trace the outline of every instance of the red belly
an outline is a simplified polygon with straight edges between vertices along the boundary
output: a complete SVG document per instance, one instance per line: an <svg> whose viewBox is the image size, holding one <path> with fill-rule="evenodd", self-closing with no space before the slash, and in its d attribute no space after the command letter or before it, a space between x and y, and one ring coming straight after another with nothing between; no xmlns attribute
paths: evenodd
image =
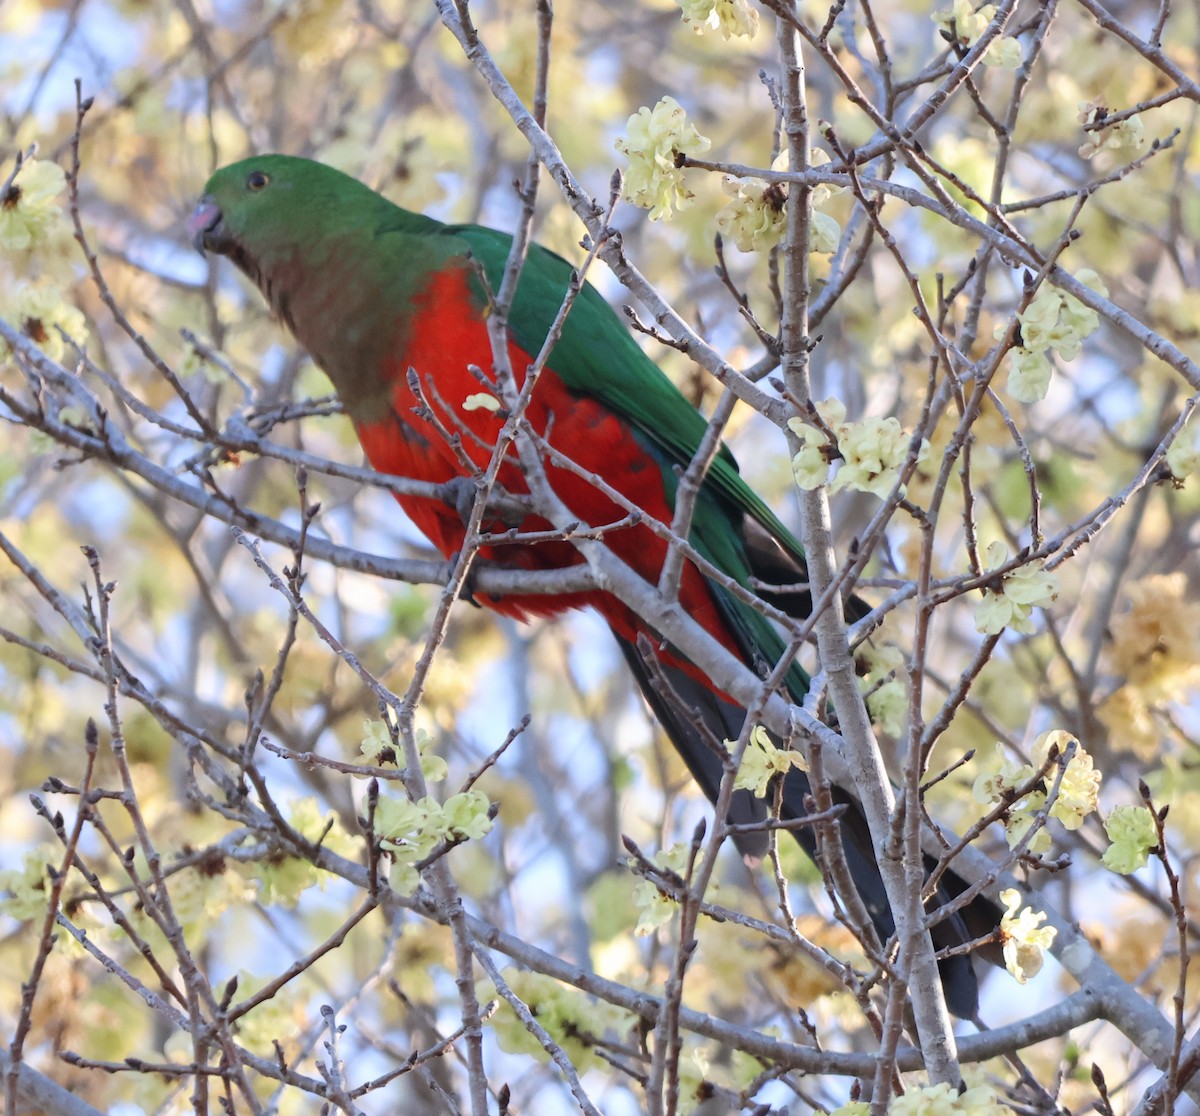
<svg viewBox="0 0 1200 1116"><path fill-rule="evenodd" d="M504 419L487 408L463 409L467 397L490 391L469 372L468 365L491 369L491 348L484 321L463 311L471 305L463 269L453 269L438 277L427 293L426 308L414 323L404 355L389 371L394 384L393 413L386 421L356 427L371 466L382 472L440 483L470 474L435 422L413 410L419 405L406 379L409 367L416 371L424 398L445 430L460 437L461 451L481 472L489 465ZM526 415L531 426L587 473L595 475L649 515L668 525L672 518L659 465L635 437L631 425L590 397L571 393L551 367L541 374ZM604 592L593 591L569 594L476 598L496 611L520 619L533 615L548 616L587 606L595 607L621 636L632 641L638 632L656 635L633 612ZM560 499L581 524L598 528L621 520L628 514L584 476L546 462L546 477ZM569 541L518 542L481 548L480 556L488 562L519 569L557 569L581 564L582 556ZM458 552L466 529L456 508L444 501L398 495L397 499L416 525L445 557ZM667 544L642 524L606 533L605 545L649 582L657 583ZM705 580L689 562L684 564L679 597L686 610L728 648L735 649ZM512 448L497 474L500 487L516 495L529 491ZM510 341L508 358L519 386L533 359ZM518 525L521 532L549 531L550 523L532 515Z"/></svg>

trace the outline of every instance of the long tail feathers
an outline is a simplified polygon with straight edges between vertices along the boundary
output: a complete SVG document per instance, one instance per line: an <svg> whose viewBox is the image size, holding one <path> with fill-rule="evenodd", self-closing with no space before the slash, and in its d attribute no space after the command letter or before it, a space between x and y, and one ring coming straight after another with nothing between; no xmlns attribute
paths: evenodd
<svg viewBox="0 0 1200 1116"><path fill-rule="evenodd" d="M683 669L618 637L620 648L646 700L692 774L710 801L716 801L724 769L725 741L736 739L742 730L746 711L725 699ZM837 822L849 872L882 941L887 942L895 927L877 864L869 828L858 801L844 788L832 787L834 802L845 807ZM970 957L959 954L939 962L949 1008L957 1017L974 1018L978 1008L978 985ZM980 898L967 909L968 919L957 913L940 921L931 932L936 949L963 945L974 937L967 923L979 935L998 924L998 913L990 902ZM804 818L811 785L803 772L793 769L784 782L780 816L785 822ZM735 791L725 821L736 826L760 824L767 819L767 804L744 790ZM732 838L744 857L762 858L769 843L766 826L737 831ZM965 883L949 872L930 906L935 907L965 890ZM815 858L817 842L811 826L791 830L808 855ZM743 649L748 662L762 655L760 648L750 647ZM739 642L750 634L740 625L731 625L738 629Z"/></svg>

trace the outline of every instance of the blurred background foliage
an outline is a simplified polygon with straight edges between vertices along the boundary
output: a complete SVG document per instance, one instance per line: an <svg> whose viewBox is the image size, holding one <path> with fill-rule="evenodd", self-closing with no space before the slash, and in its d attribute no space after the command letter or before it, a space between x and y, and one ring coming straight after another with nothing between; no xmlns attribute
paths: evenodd
<svg viewBox="0 0 1200 1116"><path fill-rule="evenodd" d="M216 424L247 403L238 379L252 385L257 407L329 394L329 382L269 319L257 292L187 247L183 224L212 168L257 151L310 155L364 179L398 203L439 217L511 227L528 149L429 5L408 0L6 0L0 8L0 176L23 150L70 169L75 76L94 102L80 143L79 213L115 302ZM634 937L636 880L619 863L621 833L652 854L686 837L708 809L641 706L602 625L589 615L519 626L459 604L418 714L456 789L528 711L533 724L478 784L500 807L497 828L453 854L454 876L481 917L619 982L660 990L673 953L667 932ZM1060 3L1008 131L991 126L1012 98L1014 71L987 65L927 124L919 140L952 196L998 196L1019 229L1044 250L1062 233L1081 186L1110 177L1082 209L1064 266L1095 269L1120 308L1200 359L1200 151L1194 99L1158 99L1174 82L1075 3ZM1074 732L1104 772L1104 804L1135 803L1139 775L1171 809L1172 850L1190 885L1197 852L1197 482L1162 470L1088 547L1058 569L1059 599L1031 635L1006 637L938 746L931 771L1000 742L1015 756L1052 726ZM287 610L224 524L178 503L132 472L90 460L6 414L0 463L0 530L59 591L80 605L90 576L80 546L98 548L121 655L148 688L185 722L234 747L245 736L247 686L275 665ZM628 115L671 94L723 162L767 167L779 144L766 75L779 67L769 14L753 39L695 35L669 0L631 4L560 3L554 17L547 129L588 191L605 199ZM330 935L357 901L349 884L296 859L238 854L222 842L239 828L197 798L182 737L134 702L123 701L124 732L140 811L171 874L170 895L198 962L216 986L237 975L241 998ZM32 954L41 865L58 853L28 797L49 779L79 780L87 720L104 721L102 685L61 662L92 658L16 565L0 559L1 625L26 643L0 643L0 845L11 902L0 921L0 1015L13 1019ZM110 401L113 421L146 457L265 516L300 523L295 469L271 458L209 454L171 429L189 419L177 395L101 303L57 194L35 246L15 244L0 212L0 316L72 364L55 322L162 425L148 421L90 369L80 377ZM1045 536L1079 523L1132 482L1187 399L1188 384L1125 334L1103 325L1076 360L1058 363L1047 399L1025 407L998 390L1036 466ZM317 1004L335 1002L346 1019L357 1081L381 1072L459 1025L448 933L414 915L391 926L377 913L239 1026L239 1041L269 1058L276 1039L290 1061L321 1054ZM64 1049L95 1060L188 1060L192 1049L69 941L59 941L40 987L27 1056L108 1111L185 1111L190 1087L149 1074L99 1075L54 1059ZM837 395L852 417L889 414L914 427L930 375L930 346L903 275L877 237L820 324L814 396ZM839 1028L860 1043L858 1012L816 967L734 926L702 922L688 1005L803 1041L796 1005L823 1036ZM727 201L717 173L688 172L695 203L668 222L623 205L615 215L631 259L736 368L763 354L715 270L715 216ZM1106 957L1156 1000L1173 991L1173 942L1152 875L1128 888L1095 866L1105 837L1096 819L1073 835L1055 829L1055 851L1073 853L1072 872L1037 882L1095 935ZM308 560L306 599L339 639L386 685L402 693L419 655L439 586L402 584ZM282 747L354 763L378 702L304 623L265 730ZM846 4L828 39L845 72L898 121L946 75L952 58L928 0L902 0L874 13L891 51L891 103L860 6ZM972 427L971 485L980 540L1030 544L1030 482L1001 410L991 401ZM259 752L257 761L293 824L360 860L364 780ZM434 557L385 491L310 470L306 497L321 504L312 531L377 555ZM880 213L931 306L963 279L980 249L977 235L891 197ZM762 417L740 406L728 433L746 476L790 521L796 516L786 444ZM521 1112L566 1110L555 1072L501 1052L536 1052L521 1026L502 1008L489 1063ZM480 35L522 97L532 96L536 34L532 3L472 3ZM1022 272L994 257L976 315L961 295L946 311L944 329L978 359L1020 302ZM1132 1050L1099 1040L1085 1048L1057 1042L1029 1056L1039 1080L1063 1073L1061 1102L1071 1108L1091 1099L1087 1065L1102 1054L1110 1081L1142 1067ZM931 716L979 645L968 594L940 609L925 695ZM535 973L512 985L566 1036L588 1027L630 1037L629 1019ZM1116 112L1139 105L1147 138L1171 144L1127 174L1118 170L1150 149L1084 155L1080 108L1093 101ZM878 134L829 67L809 58L809 114L849 148ZM570 1052L606 1114L639 1111L637 1084L611 1062L636 1061L637 1049L613 1047L601 1059L587 1037ZM923 529L913 516L895 514L868 571L876 599L916 570ZM705 1079L737 1096L763 1069L752 1059L689 1036L690 1111ZM350 425L334 413L276 426L277 442L346 464L362 462ZM118 854L136 841L128 812L107 803L111 843L89 830L80 849L137 920ZM730 278L768 331L777 327L771 258L724 248ZM436 1109L461 1072L452 1058L401 1080L372 1111ZM714 900L769 920L777 916L772 880L728 856ZM152 973L73 875L68 913L144 981ZM935 576L964 576L963 485L951 485L935 528ZM538 239L576 261L583 228L549 185L538 198ZM930 792L933 814L960 830L980 815L969 763ZM1196 4L1171 9L1162 48L1184 72L1200 71ZM959 415L949 408L926 432L934 450L909 484L908 500L923 506ZM718 386L678 353L652 344L654 357L703 408L718 398ZM879 506L874 497L841 493L833 503L839 542L846 547ZM839 956L856 956L842 929L805 914L805 932ZM913 615L902 603L875 639L908 651ZM1003 973L983 1002L989 1022L1015 1013ZM1027 52L1040 5L1021 3L1008 26ZM845 1087L832 1079L799 1090L812 1104L840 1104ZM851 191L825 206L845 230L863 217ZM1114 7L1145 34L1158 8L1133 0ZM312 1098L285 1088L278 1112L311 1112ZM816 875L788 846L785 863L801 885ZM817 288L846 258L813 257ZM619 305L630 297L599 270L591 278ZM227 362L232 374L180 336L186 328ZM805 0L802 18L821 28L829 7ZM800 886L798 909L823 910L823 895ZM96 784L120 782L102 749ZM17 393L24 381L10 358L0 375ZM1056 995L1051 965L1037 995ZM795 1095L767 1085L767 1102Z"/></svg>

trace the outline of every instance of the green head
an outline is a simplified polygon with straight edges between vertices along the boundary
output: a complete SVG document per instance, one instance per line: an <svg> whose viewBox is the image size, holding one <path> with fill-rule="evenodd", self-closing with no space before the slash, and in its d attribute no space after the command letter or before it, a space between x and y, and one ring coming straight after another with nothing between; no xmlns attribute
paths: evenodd
<svg viewBox="0 0 1200 1116"><path fill-rule="evenodd" d="M362 225L382 209L391 209L391 204L359 181L333 168L302 158L274 154L254 157L226 166L213 174L187 224L189 238L198 251L228 255L251 275L260 268L266 257L290 254L320 238Z"/></svg>

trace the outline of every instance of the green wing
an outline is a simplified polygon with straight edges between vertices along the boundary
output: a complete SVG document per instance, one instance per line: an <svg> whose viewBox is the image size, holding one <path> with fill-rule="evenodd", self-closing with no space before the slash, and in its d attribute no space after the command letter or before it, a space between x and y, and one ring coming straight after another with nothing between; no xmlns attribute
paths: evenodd
<svg viewBox="0 0 1200 1116"><path fill-rule="evenodd" d="M632 423L644 437L647 452L657 460L673 504L676 482L675 465L686 467L693 458L707 429L706 421L640 347L603 297L591 285L584 285L566 320L550 362L569 389L595 398ZM743 543L742 516L752 516L796 562L803 563L803 547L741 477L735 459L724 445L715 458L697 500L690 539L700 554L746 587L753 573ZM530 249L509 317L509 328L525 352L538 353L562 304L572 269L564 259L535 245ZM785 645L776 628L752 608L714 584L713 590L739 640L773 664L782 653ZM510 235L474 225L447 227L447 233L465 240L495 289L501 281L511 243ZM798 700L807 690L808 676L796 665L789 676L789 687Z"/></svg>
<svg viewBox="0 0 1200 1116"><path fill-rule="evenodd" d="M705 420L639 346L604 298L591 285L585 285L567 318L552 361L555 371L572 390L596 397L638 427L676 463L688 466L708 428ZM535 245L530 250L509 318L509 327L526 352L538 352L563 301L572 268L564 259ZM710 468L709 479L735 507L756 519L794 558L803 561L803 547L741 477L733 456L724 445ZM510 235L478 226L454 226L446 231L465 239L495 287L500 281L511 242Z"/></svg>

